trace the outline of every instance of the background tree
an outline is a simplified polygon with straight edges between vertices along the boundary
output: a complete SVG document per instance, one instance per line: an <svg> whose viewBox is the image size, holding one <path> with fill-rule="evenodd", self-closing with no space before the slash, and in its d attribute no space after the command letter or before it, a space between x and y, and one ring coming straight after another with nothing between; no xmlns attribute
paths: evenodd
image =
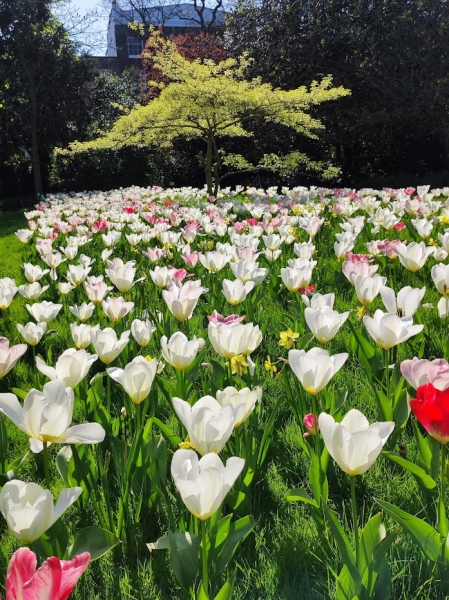
<svg viewBox="0 0 449 600"><path fill-rule="evenodd" d="M2 137L2 164L11 167L17 166L24 156L29 156L36 194L43 192L53 146L64 144L77 137L82 137L88 117L86 105L86 84L93 76L91 63L84 58L76 56L75 49L62 25L53 18L50 9L50 3L42 0L4 0L0 5L0 53L2 57L0 72L0 129Z"/></svg>
<svg viewBox="0 0 449 600"><path fill-rule="evenodd" d="M334 148L335 154L343 165L348 183L362 176L377 174L387 176L402 173L410 175L449 167L447 120L449 96L449 3L438 0L293 0L263 0L257 3L247 0L238 0L231 15L228 32L231 46L237 53L247 51L254 59L251 74L286 89L314 79L325 73L331 73L336 84L351 88L352 95L336 105L326 105L323 118L327 126L327 140Z"/></svg>
<svg viewBox="0 0 449 600"><path fill-rule="evenodd" d="M211 60L216 64L226 59L227 53L224 42L221 38L213 34L200 32L195 34L190 33L177 35L170 38L178 51L186 60L192 61L198 59L203 63L207 59ZM143 55L143 65L148 86L148 100L153 99L159 95L161 90L160 83L169 84L169 77L160 70L156 66L153 59L157 51L163 51L164 45L164 41L162 29L160 28L152 33L151 38L147 41ZM153 85L156 81L157 85Z"/></svg>
<svg viewBox="0 0 449 600"><path fill-rule="evenodd" d="M223 11L223 0L194 0L191 4L192 10L186 11L185 7L187 3L180 0L116 0L113 4L115 11L126 19L131 17L141 25L141 32L143 36L147 35L151 26L164 26L169 19L176 17L182 20L190 21L194 21L203 33L210 33L218 27L222 27L222 22L220 18L220 12ZM111 4L110 0L102 0L101 4L108 12L111 8Z"/></svg>
<svg viewBox="0 0 449 600"><path fill-rule="evenodd" d="M302 87L288 91L273 89L270 84L262 84L259 79L245 80L244 75L249 63L243 56L239 59L227 59L217 64L210 60L190 62L181 56L173 42L166 40L160 49L160 38L156 38L157 47L153 59L155 65L171 82L167 85L162 84L161 95L146 106L134 108L129 115L121 117L107 135L93 142L71 146L75 152L90 147L116 147L133 144L141 146L151 144L170 147L175 139L201 139L206 147L204 165L208 194L216 193L222 180L234 173L266 169L277 171L293 170L303 164L307 169L320 171L323 176L333 176L337 170L322 163L312 161L304 152L294 151L282 156L271 154L262 154L257 163L250 161L240 153L226 151L224 142L235 137L237 141L254 137L249 126L256 121L261 121L287 127L309 138L317 138L324 125L310 113L316 105L345 96L349 93L347 89L332 87L331 77L324 77L320 83L313 82L309 89Z"/></svg>

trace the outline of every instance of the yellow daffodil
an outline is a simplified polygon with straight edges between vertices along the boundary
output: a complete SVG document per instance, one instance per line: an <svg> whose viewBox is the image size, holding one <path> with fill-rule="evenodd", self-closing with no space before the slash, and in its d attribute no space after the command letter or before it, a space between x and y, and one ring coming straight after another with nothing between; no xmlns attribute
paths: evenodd
<svg viewBox="0 0 449 600"><path fill-rule="evenodd" d="M242 373L248 366L248 363L247 363L243 354L241 354L231 358L231 368L232 374L238 374L240 377Z"/></svg>
<svg viewBox="0 0 449 600"><path fill-rule="evenodd" d="M269 372L271 377L273 377L277 370L277 369L276 365L271 362L271 357L268 355L264 365L265 366L265 370Z"/></svg>
<svg viewBox="0 0 449 600"><path fill-rule="evenodd" d="M279 345L284 346L287 350L291 349L294 344L294 342L298 339L299 335L299 333L293 332L290 328L286 331L280 332L280 338Z"/></svg>

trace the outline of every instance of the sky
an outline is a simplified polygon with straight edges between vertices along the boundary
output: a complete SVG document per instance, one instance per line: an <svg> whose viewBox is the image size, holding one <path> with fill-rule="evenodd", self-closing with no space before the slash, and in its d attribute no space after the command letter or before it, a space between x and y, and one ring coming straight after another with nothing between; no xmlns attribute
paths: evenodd
<svg viewBox="0 0 449 600"><path fill-rule="evenodd" d="M89 11L96 11L98 18L90 20L91 25L88 30L78 36L74 36L77 41L81 40L85 42L84 50L93 55L104 56L106 52L107 28L109 14L107 10L101 6L96 0L70 0L70 4L71 12L77 11L80 17L84 16ZM64 25L70 30L69 20L65 21L64 17L66 8L65 8L60 17Z"/></svg>

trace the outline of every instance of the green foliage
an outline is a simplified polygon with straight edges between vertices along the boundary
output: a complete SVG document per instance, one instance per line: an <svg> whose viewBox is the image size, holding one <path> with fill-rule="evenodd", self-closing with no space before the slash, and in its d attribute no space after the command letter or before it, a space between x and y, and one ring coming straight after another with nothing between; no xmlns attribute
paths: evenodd
<svg viewBox="0 0 449 600"><path fill-rule="evenodd" d="M258 164L251 163L243 157L233 154L228 158L220 144L227 138L246 138L254 136L249 125L258 121L285 126L309 138L316 139L324 127L322 122L312 115L312 108L324 102L337 99L348 94L348 90L342 87L332 87L332 76L326 76L319 82L313 81L309 89L304 86L288 91L277 89L257 78L248 80L244 77L250 63L246 57L230 58L216 64L211 60L196 60L191 62L182 57L172 42L165 40L161 48L157 48L153 58L154 65L169 78L170 84L159 83L163 88L160 96L145 106L139 106L120 118L109 133L93 142L71 144L71 151L76 153L89 148L115 148L126 145L171 147L175 139L198 139L206 144L205 173L209 193L216 192L222 180L235 172L264 169L290 171L296 169L300 163L313 170L326 171L328 176L336 171L310 160L305 154L293 153L286 157L264 155Z"/></svg>

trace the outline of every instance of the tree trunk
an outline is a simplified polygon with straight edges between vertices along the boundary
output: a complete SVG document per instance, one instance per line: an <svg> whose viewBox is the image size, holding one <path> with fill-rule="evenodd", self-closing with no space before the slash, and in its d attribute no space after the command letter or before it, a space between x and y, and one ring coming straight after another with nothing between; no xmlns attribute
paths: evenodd
<svg viewBox="0 0 449 600"><path fill-rule="evenodd" d="M17 36L17 53L26 79L29 87L29 97L31 109L31 161L35 190L36 194L39 195L43 193L40 161L39 152L38 129L38 105L36 89L34 77L29 68L25 57L23 53L21 35Z"/></svg>
<svg viewBox="0 0 449 600"><path fill-rule="evenodd" d="M206 181L207 187L207 191L208 195L213 195L213 136L212 131L209 131L207 143L207 150L205 170Z"/></svg>

